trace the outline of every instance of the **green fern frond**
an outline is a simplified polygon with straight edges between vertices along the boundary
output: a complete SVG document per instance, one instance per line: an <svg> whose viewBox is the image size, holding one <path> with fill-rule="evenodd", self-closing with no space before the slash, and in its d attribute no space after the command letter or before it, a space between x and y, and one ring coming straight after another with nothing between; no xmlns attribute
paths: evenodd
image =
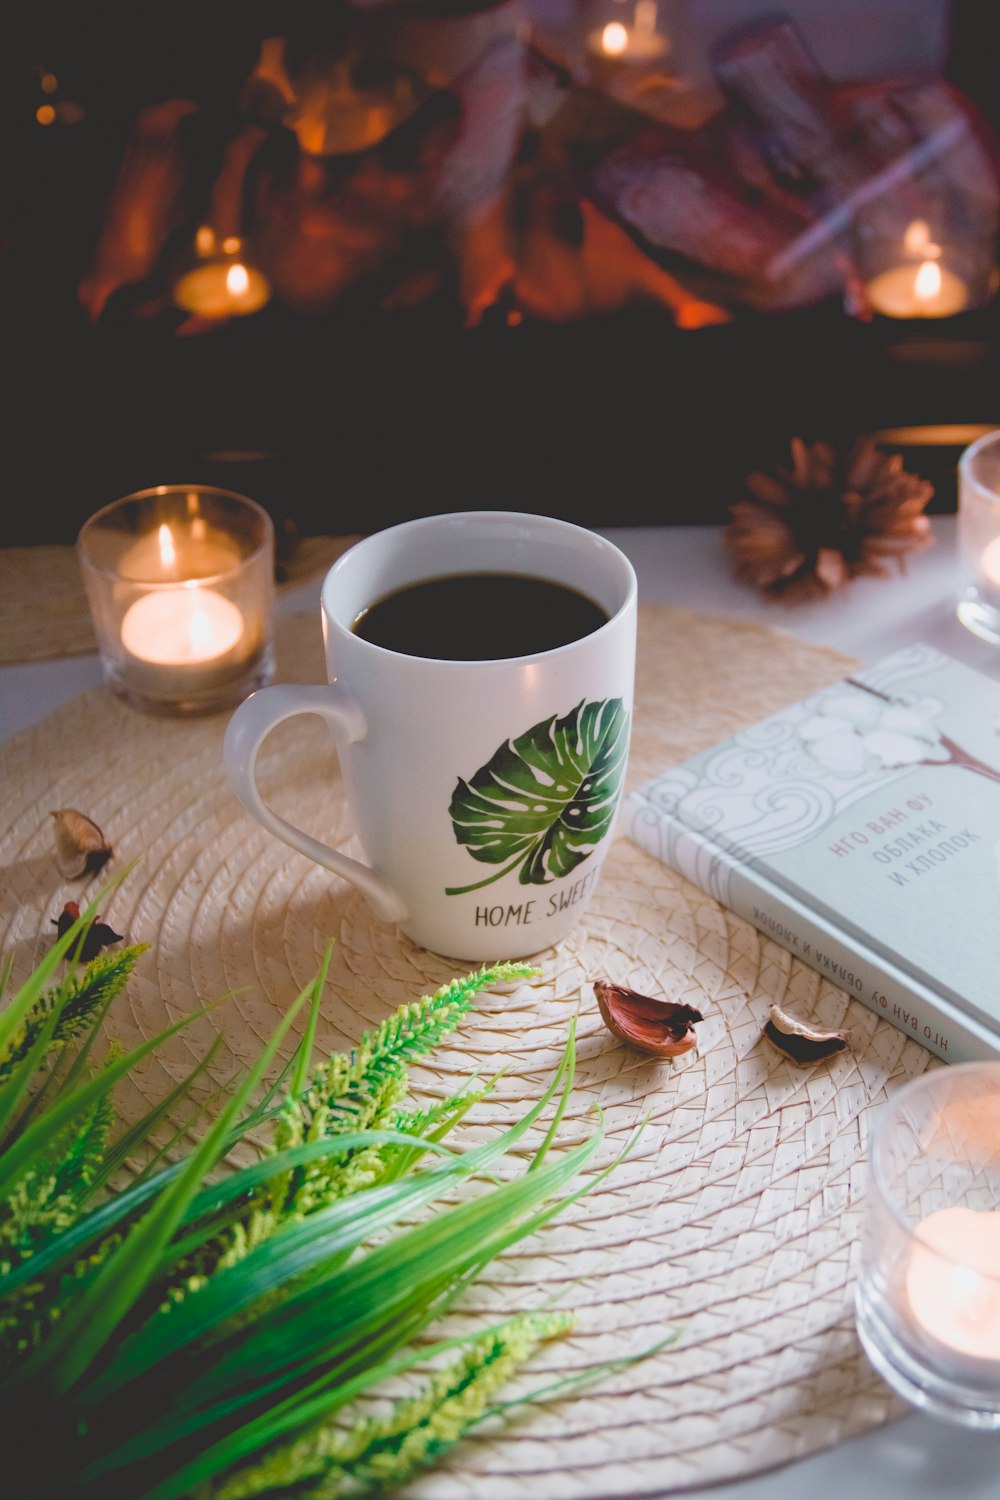
<svg viewBox="0 0 1000 1500"><path fill-rule="evenodd" d="M453 1030L470 1009L476 995L492 985L535 976L540 971L525 964L506 963L483 967L463 977L453 979L434 994L400 1007L377 1027L369 1043L367 1036L362 1041L370 1046L372 1063L388 1065L407 1062L431 1049Z"/></svg>
<svg viewBox="0 0 1000 1500"><path fill-rule="evenodd" d="M441 1141L460 1120L495 1088L496 1077L481 1084L469 1086L425 1108L398 1111L391 1127L415 1138L415 1143L420 1140ZM415 1144L411 1150L396 1150L384 1154L385 1162L384 1179L396 1180L407 1172L420 1155L420 1147Z"/></svg>
<svg viewBox="0 0 1000 1500"><path fill-rule="evenodd" d="M76 1218L76 1203L72 1196L58 1190L56 1175L47 1163L42 1162L27 1172L5 1197L0 1206L0 1264L8 1272L30 1253L33 1241L47 1239L51 1234L69 1226Z"/></svg>
<svg viewBox="0 0 1000 1500"><path fill-rule="evenodd" d="M0 1327L14 1303L3 1295L5 1276L74 1225L80 1217L89 1185L101 1165L115 1114L105 1096L89 1110L84 1124L62 1135L64 1154L58 1143L50 1154L40 1154L22 1177L0 1199Z"/></svg>
<svg viewBox="0 0 1000 1500"><path fill-rule="evenodd" d="M123 989L139 958L148 948L149 944L136 944L118 951L102 954L89 961L83 971L70 973L63 981L40 996L0 1058L0 1083L28 1054L54 1008L59 1010L51 1041L54 1047L65 1043L85 1031L102 1009Z"/></svg>
<svg viewBox="0 0 1000 1500"><path fill-rule="evenodd" d="M58 1164L56 1175L59 1191L69 1195L78 1203L82 1203L88 1189L103 1165L110 1137L117 1120L114 1109L108 1096L104 1095L97 1099L84 1119L74 1128L66 1154Z"/></svg>
<svg viewBox="0 0 1000 1500"><path fill-rule="evenodd" d="M275 1119L269 1153L357 1130L398 1129L402 1103L407 1093L407 1062L431 1050L470 1010L476 995L489 986L536 975L537 968L515 962L487 966L450 982L435 993L399 1007L348 1054L335 1054L313 1070L306 1092L285 1101ZM321 1159L274 1177L190 1259L177 1268L182 1277L203 1278L232 1265L290 1221L301 1219L397 1174L410 1163L399 1149L367 1148L344 1157ZM465 1112L475 1100L474 1091L468 1090L427 1110L427 1128Z"/></svg>
<svg viewBox="0 0 1000 1500"><path fill-rule="evenodd" d="M4 1365L6 1356L21 1355L41 1346L59 1320L78 1297L81 1283L121 1244L122 1235L109 1235L55 1280L41 1278L22 1287L10 1298L0 1298L0 1368ZM37 1203L30 1212L37 1248L43 1247L48 1240L73 1226L78 1216L78 1205L70 1194L48 1201L45 1218L39 1217ZM45 1185L32 1182L30 1175L20 1181L5 1203L11 1205ZM0 1284L6 1273L25 1259L23 1252L15 1259L6 1259L0 1246ZM22 1251L27 1235L22 1232Z"/></svg>
<svg viewBox="0 0 1000 1500"><path fill-rule="evenodd" d="M455 1120L489 1095L495 1087L495 1080L491 1079L481 1085L473 1084L427 1107L409 1110L403 1109L398 1112L393 1123L393 1128L420 1138L429 1137L438 1139Z"/></svg>
<svg viewBox="0 0 1000 1500"><path fill-rule="evenodd" d="M35 1248L71 1226L79 1216L88 1187L101 1166L109 1137L116 1118L108 1096L98 1097L72 1129L63 1133L48 1154L39 1156L29 1171L0 1202L0 1249L5 1270L9 1270L31 1255Z"/></svg>
<svg viewBox="0 0 1000 1500"><path fill-rule="evenodd" d="M98 1098L81 1123L63 1135L64 1155L58 1143L48 1158L42 1156L0 1201L0 1290L5 1276L78 1221L90 1182L100 1168L116 1115L106 1095ZM10 1298L0 1297L0 1351L20 1355L41 1343L64 1308L75 1298L80 1277L88 1272L117 1244L117 1237L104 1242L55 1283L42 1279L37 1285L29 1283Z"/></svg>
<svg viewBox="0 0 1000 1500"><path fill-rule="evenodd" d="M400 1486L454 1445L486 1411L492 1398L543 1341L565 1334L573 1325L572 1315L559 1312L524 1313L473 1339L462 1357L429 1379L421 1393L396 1401L387 1418L359 1417L348 1428L327 1426L271 1451L262 1460L235 1473L210 1491L210 1500L250 1500L283 1493L295 1486L295 1493L313 1500L332 1500L344 1494L373 1494Z"/></svg>
<svg viewBox="0 0 1000 1500"><path fill-rule="evenodd" d="M399 1077L406 1065L434 1048L453 1031L470 1009L477 994L493 985L531 977L539 973L538 968L518 963L503 963L485 966L463 977L453 979L432 995L402 1006L382 1021L372 1034L365 1033L353 1056L355 1077L344 1080L348 1087L373 1086L386 1072Z"/></svg>
<svg viewBox="0 0 1000 1500"><path fill-rule="evenodd" d="M314 1071L309 1089L296 1102L302 1113L297 1125L306 1140L319 1133L334 1134L348 1129L367 1128L372 1122L371 1108L376 1110L391 1098L390 1080L405 1080L408 1064L435 1048L461 1021L471 1008L476 995L489 986L538 975L537 968L519 963L503 963L485 966L441 987L435 994L399 1007L370 1034L366 1032L349 1056L338 1055ZM391 1118L379 1116L380 1124L392 1124Z"/></svg>
<svg viewBox="0 0 1000 1500"><path fill-rule="evenodd" d="M370 1034L366 1032L350 1055L336 1054L313 1071L309 1088L297 1099L289 1100L283 1108L272 1140L274 1150L351 1131L400 1127L402 1101L406 1094L408 1064L433 1049L469 1013L476 995L490 986L538 975L538 969L518 962L486 965L441 987L436 993L399 1007ZM319 1161L290 1174L281 1184L270 1184L269 1203L277 1207L279 1190L284 1192L284 1215L302 1216L328 1205L346 1194L374 1184L387 1175L399 1153L371 1150L346 1159ZM428 1110L427 1128L471 1107L474 1099L468 1090L451 1101L443 1101Z"/></svg>

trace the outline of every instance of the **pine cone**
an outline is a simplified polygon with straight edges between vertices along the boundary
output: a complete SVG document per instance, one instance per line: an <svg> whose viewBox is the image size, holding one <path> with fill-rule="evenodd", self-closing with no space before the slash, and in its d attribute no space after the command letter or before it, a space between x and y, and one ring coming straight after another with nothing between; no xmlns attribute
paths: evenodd
<svg viewBox="0 0 1000 1500"><path fill-rule="evenodd" d="M924 512L935 490L931 483L905 471L902 456L882 453L872 439L863 439L843 456L825 441L808 445L798 438L791 439L792 469L779 468L772 474L754 472L745 481L750 494L732 506L723 541L733 557L736 578L761 588L767 596L789 602L825 596L857 576L889 576L893 559L903 572L906 554L934 544L929 522Z"/></svg>

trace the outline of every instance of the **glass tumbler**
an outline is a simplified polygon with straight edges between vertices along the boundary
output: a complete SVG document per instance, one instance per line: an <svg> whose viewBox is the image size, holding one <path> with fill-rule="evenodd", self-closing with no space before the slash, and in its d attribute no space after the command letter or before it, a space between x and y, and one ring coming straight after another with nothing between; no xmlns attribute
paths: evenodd
<svg viewBox="0 0 1000 1500"><path fill-rule="evenodd" d="M958 467L958 551L965 582L957 607L958 618L974 634L994 644L1000 644L1000 428L984 434L962 452Z"/></svg>
<svg viewBox="0 0 1000 1500"><path fill-rule="evenodd" d="M76 543L106 680L113 690L136 708L160 714L203 714L235 705L273 676L274 532L270 516L259 504L241 495L209 486L162 486L132 494L103 507L83 524Z"/></svg>
<svg viewBox="0 0 1000 1500"><path fill-rule="evenodd" d="M993 1062L954 1064L937 1067L904 1085L878 1116L870 1138L861 1264L856 1290L856 1316L859 1335L870 1361L890 1385L911 1404L968 1427L1000 1431L1000 1060Z"/></svg>

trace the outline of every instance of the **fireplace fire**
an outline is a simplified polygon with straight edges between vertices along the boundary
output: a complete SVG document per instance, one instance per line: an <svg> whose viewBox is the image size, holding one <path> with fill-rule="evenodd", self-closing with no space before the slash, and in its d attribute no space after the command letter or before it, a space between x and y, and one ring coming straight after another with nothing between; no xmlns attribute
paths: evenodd
<svg viewBox="0 0 1000 1500"><path fill-rule="evenodd" d="M415 4L341 9L320 32L263 37L229 116L219 119L192 99L157 100L136 112L78 290L87 318L96 323L125 297L132 316L152 316L170 303L190 315L181 332L257 311L271 297L295 315L327 315L354 297L388 312L449 290L469 327L498 306L506 318L562 322L647 303L663 308L685 329L723 322L741 310L784 311L842 294L857 316L883 311L860 276L851 234L861 217L891 194L910 224L924 225L942 257L953 248L944 235L978 243L986 272L962 287L962 307L991 297L1000 194L995 151L970 103L933 72L942 59L911 41L943 8L923 0L897 0L899 43L843 77L829 77L822 64L842 29L865 26L865 6L839 8L835 19L812 6L719 29L707 31L698 6L636 0L591 0L547 14L545 0L502 0L486 9L429 14ZM199 200L192 180L206 159L218 164ZM820 53L813 54L802 26L811 21Z"/></svg>
<svg viewBox="0 0 1000 1500"><path fill-rule="evenodd" d="M814 355L831 363L826 385L850 379L852 349L893 350L912 404L861 414L850 391L837 416L846 426L980 419L981 412L918 412L912 400L914 351L936 345L933 367L981 364L997 286L1000 150L983 105L952 75L957 7L940 0L887 0L874 17L871 4L789 0L780 12L757 0L502 0L487 6L358 0L316 12L282 11L283 31L265 24L146 51L138 63L127 26L104 34L43 25L22 46L13 98L28 163L5 203L6 304L41 379L26 430L72 419L87 375L129 426L118 439L124 453L140 431L154 450L201 465L204 480L265 486L307 447L322 475L321 434L353 489L350 520L398 519L439 487L436 507L489 500L502 485L553 491L548 508L593 510L593 483L647 474L665 427L709 433L718 397L745 407L746 466L760 464L781 423L762 403L780 401L796 377L774 364ZM376 427L411 442L421 495L387 501ZM525 411L524 358L529 346L535 371L548 370L545 476L528 473L543 414ZM487 474L450 461L453 446L471 463L466 406L470 379L490 408L473 426L489 459ZM126 389L129 361L140 360L149 409ZM121 492L162 479L121 465ZM559 487L585 468L591 477L573 500L558 498ZM357 423L359 382L382 416ZM79 445L91 453L99 439L80 422ZM116 466L105 457L98 482L114 487ZM972 335L978 356L947 347ZM679 465L706 478L689 451ZM380 485L381 507L361 513ZM666 498L664 519L684 518ZM587 366L595 389L580 394Z"/></svg>

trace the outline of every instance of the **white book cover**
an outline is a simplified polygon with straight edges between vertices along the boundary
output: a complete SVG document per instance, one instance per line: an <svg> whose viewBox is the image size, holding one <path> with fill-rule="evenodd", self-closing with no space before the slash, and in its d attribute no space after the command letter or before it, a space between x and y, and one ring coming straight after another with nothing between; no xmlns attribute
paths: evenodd
<svg viewBox="0 0 1000 1500"><path fill-rule="evenodd" d="M949 1061L1000 1055L1000 684L928 646L914 644L840 683L817 692L653 779L626 797L622 828L628 836Z"/></svg>

